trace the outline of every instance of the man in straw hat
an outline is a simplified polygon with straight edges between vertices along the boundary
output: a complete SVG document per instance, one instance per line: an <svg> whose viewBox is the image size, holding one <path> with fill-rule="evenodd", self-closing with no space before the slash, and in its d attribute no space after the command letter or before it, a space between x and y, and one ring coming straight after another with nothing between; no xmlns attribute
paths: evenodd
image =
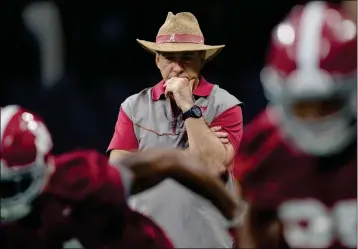
<svg viewBox="0 0 358 249"><path fill-rule="evenodd" d="M153 87L145 89L139 93L131 96L122 103L116 125L114 134L107 151L113 163L132 151L153 148L180 148L202 160L208 171L221 177L226 182L228 189L233 190L233 182L231 172L232 161L239 145L242 133L242 121L241 102L229 93L218 86L210 83L200 76L200 71L206 61L210 60L220 52L224 45L212 46L204 44L204 38L196 18L192 13L185 12L176 14L169 12L165 21L159 30L155 42L137 40L145 49L155 54L157 66L161 73L163 80ZM157 187L133 198L133 203L138 209L151 217L166 230L169 236L177 247L195 247L220 248L232 246L232 241L223 224L223 219L213 207L207 202L171 180L167 180Z"/></svg>

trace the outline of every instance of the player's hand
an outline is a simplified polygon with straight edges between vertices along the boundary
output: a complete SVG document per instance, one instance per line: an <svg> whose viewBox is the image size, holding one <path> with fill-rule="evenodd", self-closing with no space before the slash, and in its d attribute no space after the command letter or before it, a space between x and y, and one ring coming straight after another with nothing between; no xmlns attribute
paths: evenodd
<svg viewBox="0 0 358 249"><path fill-rule="evenodd" d="M174 99L179 108L184 112L190 109L194 104L192 93L193 86L195 82L195 78L190 80L186 78L185 78L174 77L167 80L164 85L165 89L165 95Z"/></svg>
<svg viewBox="0 0 358 249"><path fill-rule="evenodd" d="M231 219L241 216L245 212L245 207L240 199L235 199L233 195L227 191L226 187L215 174L208 172L207 168L202 165L196 158L181 150L171 149L162 149L160 150L150 150L133 153L122 160L121 164L126 167L130 168L134 174L134 179L132 183L132 194L135 194L154 186L167 178L172 178L195 193L211 201L221 212L226 218Z"/></svg>
<svg viewBox="0 0 358 249"><path fill-rule="evenodd" d="M146 151L136 152L124 157L120 162L121 165L130 169L134 175L134 179L132 183L132 195L146 190L158 184L170 176L173 163L174 164L183 158L189 156L181 150L158 150L152 149Z"/></svg>
<svg viewBox="0 0 358 249"><path fill-rule="evenodd" d="M223 145L224 144L228 144L229 142L228 138L226 137L228 137L228 133L222 131L222 127L218 126L214 126L210 128L213 133L219 138Z"/></svg>

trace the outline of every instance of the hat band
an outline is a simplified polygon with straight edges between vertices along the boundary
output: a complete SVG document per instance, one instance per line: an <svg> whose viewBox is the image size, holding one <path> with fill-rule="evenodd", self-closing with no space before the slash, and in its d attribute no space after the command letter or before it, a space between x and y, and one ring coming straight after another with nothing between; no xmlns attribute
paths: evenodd
<svg viewBox="0 0 358 249"><path fill-rule="evenodd" d="M195 35L185 34L174 34L170 35L160 35L156 37L156 43L160 44L163 43L188 43L203 44L204 42L204 37Z"/></svg>

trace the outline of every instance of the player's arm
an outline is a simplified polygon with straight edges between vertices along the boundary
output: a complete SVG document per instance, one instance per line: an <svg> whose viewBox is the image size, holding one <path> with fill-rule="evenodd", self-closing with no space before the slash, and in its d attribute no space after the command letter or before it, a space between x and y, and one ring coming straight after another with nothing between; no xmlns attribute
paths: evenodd
<svg viewBox="0 0 358 249"><path fill-rule="evenodd" d="M138 149L138 142L134 132L133 123L132 121L122 107L121 107L115 127L115 130L111 141L109 146L107 150L107 155L109 155L109 160L114 161L118 160L131 153L129 152Z"/></svg>
<svg viewBox="0 0 358 249"><path fill-rule="evenodd" d="M248 211L245 217L244 225L236 231L235 241L236 243L236 248L286 248L282 235L282 224L280 223L275 210L268 211L272 209L265 207L267 203L266 203L258 196L255 190L256 184L259 183L262 177L256 167L261 159L260 148L257 144L263 137L265 140L265 133L259 135L257 132L257 125L249 125L246 130L246 132L243 136L239 150L235 159L234 173L236 180L236 187L237 195L243 197L248 204Z"/></svg>
<svg viewBox="0 0 358 249"><path fill-rule="evenodd" d="M244 225L237 229L237 234L235 240L236 248L284 248L280 245L282 244L281 233L281 225L274 213L264 213L254 209L256 208L249 207L247 215L245 217Z"/></svg>
<svg viewBox="0 0 358 249"><path fill-rule="evenodd" d="M288 248L288 246L286 245L282 236L282 225L277 216L276 212L263 211L263 209L257 208L254 204L247 200L248 206L247 213L244 217L244 221L242 226L236 229L235 240L235 249L242 248ZM245 192L241 184L236 181L236 191L238 196L241 196L246 199L245 196Z"/></svg>
<svg viewBox="0 0 358 249"><path fill-rule="evenodd" d="M150 150L143 152L133 153L116 164L131 170L133 176L130 193L135 194L141 192L159 183L167 178L172 178L189 189L209 200L221 211L226 218L231 219L243 214L243 208L242 203L237 202L233 197L226 189L219 179L212 174L208 173L202 165L192 157L180 150Z"/></svg>
<svg viewBox="0 0 358 249"><path fill-rule="evenodd" d="M210 166L211 170L213 166L215 171L219 174L225 172L228 167L232 164L235 154L239 146L243 130L242 123L242 111L240 106L234 106L224 112L214 119L210 127L216 126L220 126L222 131L226 132L227 134L228 143L223 144L217 136L207 126L205 130L200 126L195 124L200 121L193 119L188 119L186 122L189 144L188 152L199 157L205 164Z"/></svg>

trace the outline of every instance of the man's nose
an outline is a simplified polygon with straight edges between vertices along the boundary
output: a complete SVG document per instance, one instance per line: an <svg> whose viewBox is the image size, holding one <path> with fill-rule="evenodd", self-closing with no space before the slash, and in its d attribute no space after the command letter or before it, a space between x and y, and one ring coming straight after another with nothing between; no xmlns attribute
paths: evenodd
<svg viewBox="0 0 358 249"><path fill-rule="evenodd" d="M173 71L177 73L180 73L184 71L184 67L183 63L177 60L172 62L173 64Z"/></svg>

